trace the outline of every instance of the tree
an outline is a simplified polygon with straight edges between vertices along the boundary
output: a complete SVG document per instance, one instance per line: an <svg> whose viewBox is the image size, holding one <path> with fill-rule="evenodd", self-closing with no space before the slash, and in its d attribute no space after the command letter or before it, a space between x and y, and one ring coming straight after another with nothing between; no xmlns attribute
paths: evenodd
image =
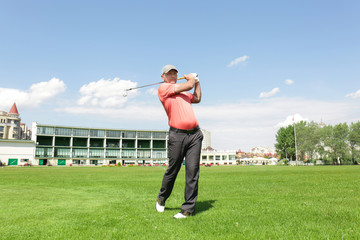
<svg viewBox="0 0 360 240"><path fill-rule="evenodd" d="M304 121L300 121L300 122L295 124L296 132L296 142L298 153L298 157L300 160L304 160L306 155L305 153L306 143L306 137L307 139L306 132L306 122Z"/></svg>
<svg viewBox="0 0 360 240"><path fill-rule="evenodd" d="M358 123L351 123L349 131L349 142L351 155L351 159L353 163L354 164L358 164L358 163L355 159L359 157L360 157L360 121L356 122Z"/></svg>
<svg viewBox="0 0 360 240"><path fill-rule="evenodd" d="M338 159L340 165L341 163L342 165L342 161L345 160L346 154L349 152L348 143L349 128L347 124L348 123L342 123L335 125L333 129L333 139L334 137L333 143L333 147L335 158Z"/></svg>
<svg viewBox="0 0 360 240"><path fill-rule="evenodd" d="M290 158L290 160L295 159L295 146L294 133L294 129L292 125L290 125L286 127L281 127L278 131L276 135L276 139L277 143L275 145L276 151L278 155L282 158Z"/></svg>
<svg viewBox="0 0 360 240"><path fill-rule="evenodd" d="M322 124L318 124L314 122L306 122L302 121L295 124L296 130L296 140L299 159L304 161L304 162L313 160L317 158L327 162L343 164L350 163L357 164L356 159L360 159L360 121L356 123L352 123L350 126L346 123L340 123L334 126L329 125L325 126ZM277 143L275 145L277 153L283 158L289 158L292 160L296 158L295 153L294 125L289 125L289 126L280 128L276 135L276 139Z"/></svg>
<svg viewBox="0 0 360 240"><path fill-rule="evenodd" d="M309 123L302 121L296 124L295 123L297 137L296 135L297 142L297 146L299 154L301 160L308 161L313 160L317 154L317 149L320 144L320 128L318 124L314 122L313 121Z"/></svg>

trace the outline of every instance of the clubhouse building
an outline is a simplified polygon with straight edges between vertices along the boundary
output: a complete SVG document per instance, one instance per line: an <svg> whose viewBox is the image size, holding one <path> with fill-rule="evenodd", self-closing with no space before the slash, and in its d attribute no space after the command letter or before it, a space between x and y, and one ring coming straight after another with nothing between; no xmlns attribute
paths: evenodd
<svg viewBox="0 0 360 240"><path fill-rule="evenodd" d="M157 165L168 164L168 131L131 130L75 127L49 125L39 124L34 122L32 125L32 135L31 140L0 140L0 161L6 165L75 166L120 165ZM235 165L235 151L229 152L223 152L203 150L201 156L200 163L206 165ZM202 130L204 137L203 147L210 145L210 131Z"/></svg>
<svg viewBox="0 0 360 240"><path fill-rule="evenodd" d="M9 165L25 165L76 166L80 166L113 165L117 164L126 165L155 165L168 164L168 131L127 130L123 129L110 129L58 126L50 125L45 125L34 122L32 125L32 136L31 140L0 140L0 161ZM203 150L201 156L200 163L206 165L229 165L236 164L235 159L235 151L231 152L222 152ZM210 144L210 132L202 130L205 136L206 141ZM22 156L17 156L26 145L26 157Z"/></svg>
<svg viewBox="0 0 360 240"><path fill-rule="evenodd" d="M48 125L33 122L31 131L22 123L15 102L9 112L0 111L0 165L16 165L80 166L113 165L117 164L124 165L155 165L168 164L168 131L131 130L121 129L91 128ZM220 152L211 150L211 132L201 129L204 136L202 144L203 152L199 163L207 165L229 165L236 164L235 157L236 152Z"/></svg>

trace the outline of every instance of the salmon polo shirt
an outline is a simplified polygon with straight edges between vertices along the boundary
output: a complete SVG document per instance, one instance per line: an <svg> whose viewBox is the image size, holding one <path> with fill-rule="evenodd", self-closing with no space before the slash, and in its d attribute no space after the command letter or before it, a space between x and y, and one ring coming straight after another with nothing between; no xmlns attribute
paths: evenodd
<svg viewBox="0 0 360 240"><path fill-rule="evenodd" d="M191 104L194 98L193 94L186 92L182 92L175 95L175 84L168 83L164 83L159 86L158 91L158 96L163 105L168 117L169 121L168 123L170 127L186 130L192 129L198 126L199 124L196 118Z"/></svg>

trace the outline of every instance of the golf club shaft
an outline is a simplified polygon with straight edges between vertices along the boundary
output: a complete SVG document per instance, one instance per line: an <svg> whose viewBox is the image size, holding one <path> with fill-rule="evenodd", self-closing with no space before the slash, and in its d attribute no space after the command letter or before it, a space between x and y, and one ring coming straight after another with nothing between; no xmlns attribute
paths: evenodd
<svg viewBox="0 0 360 240"><path fill-rule="evenodd" d="M129 91L141 88L150 86L159 84L164 83L164 81L160 81L162 82L159 82L151 84L141 86L127 89L124 91ZM185 77L181 77L179 78L178 79L178 80L185 79Z"/></svg>

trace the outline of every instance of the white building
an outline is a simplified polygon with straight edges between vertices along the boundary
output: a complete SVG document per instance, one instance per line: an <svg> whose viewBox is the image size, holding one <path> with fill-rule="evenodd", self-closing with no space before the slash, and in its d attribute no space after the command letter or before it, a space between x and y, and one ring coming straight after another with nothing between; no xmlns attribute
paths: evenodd
<svg viewBox="0 0 360 240"><path fill-rule="evenodd" d="M201 130L203 134L202 149L207 149L205 148L211 147L211 132L207 131L208 130L201 129Z"/></svg>
<svg viewBox="0 0 360 240"><path fill-rule="evenodd" d="M201 153L201 155L200 164L209 165L207 164L216 165L236 165L235 154L236 156L236 151L222 151L210 150L212 151L207 150L203 150Z"/></svg>
<svg viewBox="0 0 360 240"><path fill-rule="evenodd" d="M168 131L127 130L121 129L115 129L93 128L46 125L34 122L32 128L32 140L36 142L35 165L95 165L118 164L163 164L168 162L167 155L167 147Z"/></svg>
<svg viewBox="0 0 360 240"><path fill-rule="evenodd" d="M20 139L21 137L21 132L20 121L21 121L15 102L12 107L8 113L4 111L0 111L0 139Z"/></svg>
<svg viewBox="0 0 360 240"><path fill-rule="evenodd" d="M25 140L2 139L0 139L0 160L3 164L10 165L22 165L31 164L34 162L35 148L35 141Z"/></svg>
<svg viewBox="0 0 360 240"><path fill-rule="evenodd" d="M26 124L22 123L21 122L20 113L19 115L18 110L16 104L14 103L9 112L10 113L8 113L4 111L0 111L0 139L21 139L30 140L31 131L27 128Z"/></svg>
<svg viewBox="0 0 360 240"><path fill-rule="evenodd" d="M56 166L69 165L93 165L118 164L168 164L167 152L168 150L168 131L125 130L119 129L106 129L77 127L59 126L38 124L34 122L32 128L32 141L26 140L2 140L0 143L0 160L7 165L23 165L27 164L36 165L51 165ZM205 165L209 164L214 165L236 165L235 155L237 151L228 151L202 150L200 163ZM210 146L211 140L210 131L202 130L205 140L205 146Z"/></svg>

